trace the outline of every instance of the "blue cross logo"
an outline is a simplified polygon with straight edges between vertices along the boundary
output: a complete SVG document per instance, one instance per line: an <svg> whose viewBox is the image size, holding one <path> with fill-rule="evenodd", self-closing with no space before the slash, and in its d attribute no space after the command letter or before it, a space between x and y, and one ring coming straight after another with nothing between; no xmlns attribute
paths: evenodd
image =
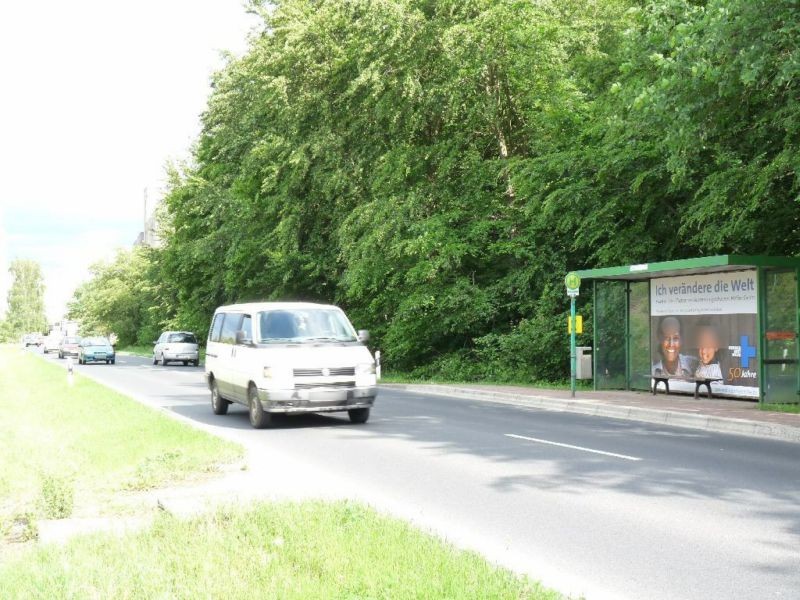
<svg viewBox="0 0 800 600"><path fill-rule="evenodd" d="M749 368L749 363L750 359L756 357L756 347L749 345L749 337L746 335L741 335L740 340L741 351L740 366L743 368Z"/></svg>

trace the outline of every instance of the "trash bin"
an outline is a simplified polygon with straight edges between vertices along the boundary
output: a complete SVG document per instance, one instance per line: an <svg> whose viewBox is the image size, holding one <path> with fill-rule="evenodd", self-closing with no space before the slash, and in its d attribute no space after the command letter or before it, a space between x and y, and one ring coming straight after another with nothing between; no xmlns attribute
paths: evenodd
<svg viewBox="0 0 800 600"><path fill-rule="evenodd" d="M592 379L593 374L592 371L592 347L581 346L576 348L576 379Z"/></svg>

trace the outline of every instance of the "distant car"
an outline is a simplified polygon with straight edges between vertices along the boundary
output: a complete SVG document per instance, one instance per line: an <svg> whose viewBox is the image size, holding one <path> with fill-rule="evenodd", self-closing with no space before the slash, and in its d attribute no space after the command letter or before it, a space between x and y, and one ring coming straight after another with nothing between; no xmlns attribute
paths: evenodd
<svg viewBox="0 0 800 600"><path fill-rule="evenodd" d="M60 359L70 356L78 357L81 338L76 336L67 336L61 340L58 350L58 355Z"/></svg>
<svg viewBox="0 0 800 600"><path fill-rule="evenodd" d="M31 345L38 345L38 341L35 334L25 334L22 339L22 346L26 348Z"/></svg>
<svg viewBox="0 0 800 600"><path fill-rule="evenodd" d="M59 335L50 335L45 337L43 344L43 353L46 354L50 352L58 352L60 347L63 336Z"/></svg>
<svg viewBox="0 0 800 600"><path fill-rule="evenodd" d="M108 339L104 337L88 337L82 339L79 346L78 360L79 364L86 364L89 362L104 362L107 364L115 364L115 352Z"/></svg>
<svg viewBox="0 0 800 600"><path fill-rule="evenodd" d="M199 354L198 343L195 334L191 332L181 331L167 331L162 333L158 340L154 342L153 357L154 366L160 362L164 367L169 362L181 362L185 365L192 364L195 366L199 366Z"/></svg>

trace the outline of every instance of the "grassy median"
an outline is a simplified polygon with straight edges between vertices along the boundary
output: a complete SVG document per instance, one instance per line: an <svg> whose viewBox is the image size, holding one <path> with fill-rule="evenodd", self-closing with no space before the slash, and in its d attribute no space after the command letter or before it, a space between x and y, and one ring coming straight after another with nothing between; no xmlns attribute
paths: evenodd
<svg viewBox="0 0 800 600"><path fill-rule="evenodd" d="M320 598L505 598L542 600L560 598L559 594L493 566L474 553L458 551L400 521L384 517L360 505L347 502L334 503L310 502L302 503L259 504L246 510L218 512L186 522L163 513L150 530L121 537L104 534L75 539L63 547L44 547L0 568L0 586L13 598L223 598L229 599L274 598L295 599Z"/></svg>
<svg viewBox="0 0 800 600"><path fill-rule="evenodd" d="M64 370L14 346L0 346L0 446L4 455L0 477L0 541L13 523L41 518L62 518L71 516L76 507L93 505L97 513L109 495L128 490L144 490L190 479L196 474L216 470L220 464L232 462L244 455L241 447L181 423L77 374L71 386Z"/></svg>

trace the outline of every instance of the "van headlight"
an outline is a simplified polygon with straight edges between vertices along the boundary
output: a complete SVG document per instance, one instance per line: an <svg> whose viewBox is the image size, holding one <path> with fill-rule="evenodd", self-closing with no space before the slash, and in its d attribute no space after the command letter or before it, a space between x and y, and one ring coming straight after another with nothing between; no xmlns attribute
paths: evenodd
<svg viewBox="0 0 800 600"><path fill-rule="evenodd" d="M374 363L363 363L356 366L356 375L374 375L376 372L376 367Z"/></svg>

